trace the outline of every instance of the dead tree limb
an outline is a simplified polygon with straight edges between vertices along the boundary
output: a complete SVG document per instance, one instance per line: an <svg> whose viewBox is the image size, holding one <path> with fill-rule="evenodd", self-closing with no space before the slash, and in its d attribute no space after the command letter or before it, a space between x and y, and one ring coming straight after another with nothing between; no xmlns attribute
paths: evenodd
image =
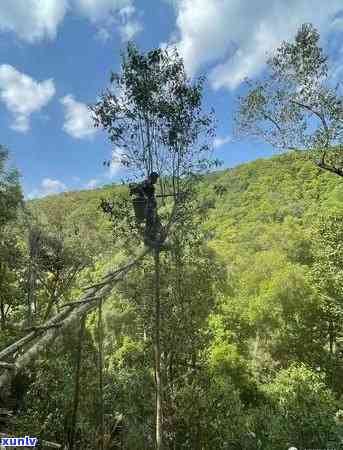
<svg viewBox="0 0 343 450"><path fill-rule="evenodd" d="M20 371L36 358L43 349L54 341L58 337L59 333L65 330L69 327L82 316L97 308L100 300L95 301L97 302L91 303L87 302L78 306L66 308L66 310L58 314L53 318L48 321L47 325L50 323L60 322L61 315L66 318L61 322L61 326L57 328L50 328L44 331L40 331L43 335L26 351L21 355L18 358L14 364L14 371L15 373ZM81 301L87 300L97 294L102 298L106 298L111 293L114 284L122 279L133 267L137 266L144 256L150 252L150 248L144 247L141 253L132 261L122 268L117 277L113 275L106 285L100 289L94 288L90 290L82 297ZM0 376L0 395L1 397L1 392L10 381L13 371L9 372L8 370ZM33 331L29 336L32 338L37 337ZM15 351L17 348L17 342L15 345Z"/></svg>
<svg viewBox="0 0 343 450"><path fill-rule="evenodd" d="M27 335L17 341L6 348L0 352L0 359L1 359L18 351L24 346L45 332L42 330L36 331L32 331ZM49 327L57 322L62 321L65 317L71 310L65 310L61 312L49 320L45 325L45 327Z"/></svg>
<svg viewBox="0 0 343 450"><path fill-rule="evenodd" d="M94 297L89 298L86 300L77 301L73 302L69 302L60 306L61 309L64 308L71 306L80 305L85 303L89 303L93 301L100 300L101 298L102 297L96 296Z"/></svg>
<svg viewBox="0 0 343 450"><path fill-rule="evenodd" d="M35 332L39 331L43 331L47 330L51 328L60 327L62 324L62 322L60 322L58 323L49 325L35 326L29 328L23 330L27 332L33 331Z"/></svg>
<svg viewBox="0 0 343 450"><path fill-rule="evenodd" d="M109 296L115 283L122 280L129 271L138 265L143 258L153 250L149 247L145 246L136 258L127 263L126 265L114 271L108 273L103 279L104 281L99 283L100 287L96 286L86 288L86 291L80 300L81 304L72 306L59 313L48 321L44 326L47 326L61 322L61 326L38 331L38 332L32 332L27 336L23 338L0 353L0 358L15 352L24 345L37 337L37 333L41 333L41 335L33 345L21 355L19 356L14 364L14 370L6 370L0 377L0 399L4 393L11 379L12 374L19 372L37 358L41 351L53 342L63 331L67 329L82 317L98 307L100 302L104 299ZM161 237L161 243L163 243L168 235L176 214L178 203L175 201L169 221ZM93 302L86 301L94 297L97 295L100 299Z"/></svg>

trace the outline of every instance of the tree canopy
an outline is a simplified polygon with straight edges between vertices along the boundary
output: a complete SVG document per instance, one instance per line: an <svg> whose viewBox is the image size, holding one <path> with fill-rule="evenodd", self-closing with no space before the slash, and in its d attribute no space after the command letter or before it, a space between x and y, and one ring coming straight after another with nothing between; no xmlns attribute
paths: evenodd
<svg viewBox="0 0 343 450"><path fill-rule="evenodd" d="M260 81L246 80L247 93L239 98L239 105L236 117L236 132L241 135L247 135L261 138L277 148L285 150L294 149L308 151L311 159L321 168L342 176L343 99L340 83L333 84L328 59L319 45L320 34L311 24L303 24L298 31L293 42L284 42L269 58L267 64L267 75Z"/></svg>

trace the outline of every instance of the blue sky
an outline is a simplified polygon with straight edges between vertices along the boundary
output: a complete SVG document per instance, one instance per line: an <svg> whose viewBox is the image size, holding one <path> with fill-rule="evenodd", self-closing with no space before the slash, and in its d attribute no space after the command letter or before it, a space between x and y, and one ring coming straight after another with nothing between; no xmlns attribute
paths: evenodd
<svg viewBox="0 0 343 450"><path fill-rule="evenodd" d="M232 141L232 118L236 98L241 92L244 76L257 77L263 74L267 53L276 48L283 40L292 38L302 23L311 22L319 29L323 46L331 58L334 77L339 80L343 67L343 5L341 0L331 0L327 6L322 0L261 0L254 2L245 0L0 0L0 105L1 143L10 149L12 162L21 172L21 180L26 197L30 198L62 191L89 188L118 181L121 177L121 169L114 164L109 171L101 163L111 157L111 146L103 132L94 130L86 105L95 101L97 96L108 86L110 72L120 69L120 51L124 49L128 39L133 39L144 52L165 43L177 45L190 76L207 75L204 102L205 108L215 107L218 125L215 153L229 167L251 160L272 155L274 151L265 144L247 141L239 142Z"/></svg>

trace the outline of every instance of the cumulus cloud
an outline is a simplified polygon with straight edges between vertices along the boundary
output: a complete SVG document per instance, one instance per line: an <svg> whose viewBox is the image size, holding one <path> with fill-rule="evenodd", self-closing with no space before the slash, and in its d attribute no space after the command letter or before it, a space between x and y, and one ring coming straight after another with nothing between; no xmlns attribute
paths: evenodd
<svg viewBox="0 0 343 450"><path fill-rule="evenodd" d="M341 0L333 0L324 3L320 0L312 0L310 8L307 0L272 0L261 0L257 2L246 0L176 0L175 5L177 16L176 22L179 38L177 44L181 55L184 59L187 72L192 76L201 68L211 65L210 81L214 90L223 87L233 90L238 87L246 76L253 77L259 74L264 67L267 57L267 53L273 51L282 41L293 38L300 25L305 22L310 22L319 28L323 38L334 27L338 26L337 15L343 8Z"/></svg>
<svg viewBox="0 0 343 450"><path fill-rule="evenodd" d="M41 184L39 188L32 191L28 196L29 199L37 198L59 193L65 191L67 188L65 184L59 180L47 178L44 178L41 183Z"/></svg>
<svg viewBox="0 0 343 450"><path fill-rule="evenodd" d="M14 121L11 127L15 130L21 132L25 132L29 130L30 126L30 117L32 113L39 111L46 106L55 94L55 88L54 83L51 79L40 82L36 81L29 76L20 72L10 65L4 64L0 66L0 100L4 103L6 107L14 116Z"/></svg>
<svg viewBox="0 0 343 450"><path fill-rule="evenodd" d="M232 140L231 136L227 136L225 137L217 137L214 139L213 146L214 148L218 148L232 141Z"/></svg>
<svg viewBox="0 0 343 450"><path fill-rule="evenodd" d="M133 0L0 0L0 32L13 32L21 39L29 43L35 43L45 39L54 39L61 24L67 12L81 15L85 17L98 28L97 37L104 41L110 39L112 28L117 28L123 41L128 40L135 36L143 28L137 17L137 11L133 4Z"/></svg>
<svg viewBox="0 0 343 450"><path fill-rule="evenodd" d="M123 41L129 41L143 29L142 25L135 16L136 10L130 2L127 5L119 10L119 19L120 21L119 30Z"/></svg>
<svg viewBox="0 0 343 450"><path fill-rule="evenodd" d="M58 26L62 22L67 10L68 4L68 0L0 0L0 31L16 33L19 38L30 43L38 41L45 38L51 39L55 38Z"/></svg>
<svg viewBox="0 0 343 450"><path fill-rule="evenodd" d="M111 30L116 27L117 27L123 41L127 41L131 39L142 30L142 25L137 17L137 11L133 4L133 0L74 0L74 4L77 11L82 15L86 17L94 24L98 27L97 37L104 42L111 38Z"/></svg>
<svg viewBox="0 0 343 450"><path fill-rule="evenodd" d="M78 139L89 138L93 136L97 131L94 126L91 113L86 104L76 101L72 95L68 95L63 97L60 101L64 108L65 118L63 129L66 133L73 137Z"/></svg>

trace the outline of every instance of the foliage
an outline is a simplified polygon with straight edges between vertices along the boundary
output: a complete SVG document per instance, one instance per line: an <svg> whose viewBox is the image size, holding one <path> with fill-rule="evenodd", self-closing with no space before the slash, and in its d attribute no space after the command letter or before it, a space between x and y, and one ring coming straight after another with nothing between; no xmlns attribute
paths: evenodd
<svg viewBox="0 0 343 450"><path fill-rule="evenodd" d="M339 179L327 172L319 172L301 152L291 152L268 159L262 159L205 177L196 187L197 199L190 201L185 223L178 222L172 234L173 251L161 253L161 312L164 326L161 331L162 360L165 444L169 448L232 448L279 450L293 446L301 448L337 448L342 427L335 415L342 407L340 342L341 278L341 214L337 208L341 194ZM149 449L153 447L154 425L154 400L153 331L154 319L152 262L148 257L118 285L104 305L105 334L104 345L104 405L106 430L111 430L119 414L123 414L123 431L113 440L115 447L121 439L123 449ZM76 276L64 301L77 300L82 288L97 281L106 270L121 264L128 249L113 245L112 225L97 208L101 198L127 196L126 186L111 186L101 190L66 194L30 202L28 206L39 218L41 230L45 236L41 264L43 279L48 276L58 254L65 255L66 267L85 252L92 262ZM13 385L12 406L17 416L14 433L41 433L41 437L63 443L67 440L74 391L77 330L71 330L24 373L18 375ZM98 341L97 318L94 312L88 316L81 368L81 392L76 443L81 449L95 448L91 440L99 433ZM14 242L7 249L6 278L1 281L2 292L9 292L14 302L0 340L3 347L24 335L10 326L26 317L25 277L29 255L22 220L19 216L6 231L4 242ZM38 283L36 293L39 305L45 308L49 301L49 292ZM335 320L334 346L330 354L330 319ZM130 235L126 222L122 222L123 234ZM168 213L169 204L161 208L161 216ZM62 254L58 238L63 236ZM130 252L136 245L133 239Z"/></svg>
<svg viewBox="0 0 343 450"><path fill-rule="evenodd" d="M185 182L184 177L192 173L206 169L209 162L206 156L209 152L208 137L213 137L213 117L202 112L202 100L203 78L191 84L186 76L182 60L175 49L154 49L143 55L133 43L129 43L126 51L122 56L121 73L112 73L111 79L112 87L103 93L100 100L91 107L96 126L101 127L108 132L110 141L114 144L114 154L121 164L131 169L134 175L139 177L146 176L155 169L165 181L172 184L173 193L180 192L176 185Z"/></svg>
<svg viewBox="0 0 343 450"><path fill-rule="evenodd" d="M15 218L17 214L17 209L22 200L21 188L19 182L19 173L14 169L7 170L6 165L8 157L8 151L2 146L0 146L0 229L7 223Z"/></svg>
<svg viewBox="0 0 343 450"><path fill-rule="evenodd" d="M1 331L4 332L11 315L18 307L22 298L22 284L20 280L21 273L23 269L23 256L21 250L17 233L13 228L17 217L19 208L22 202L22 195L18 172L14 169L7 169L8 152L4 147L0 146L0 323Z"/></svg>
<svg viewBox="0 0 343 450"><path fill-rule="evenodd" d="M293 149L309 150L309 156L318 166L341 176L342 156L341 146L342 142L342 133L343 101L339 83L333 87L327 58L319 46L319 32L310 24L303 24L299 29L295 38L294 42L284 42L268 60L268 77L255 83L247 79L246 84L248 91L245 96L239 98L239 107L236 118L237 130L238 134L254 136L265 140L275 147L286 150Z"/></svg>
<svg viewBox="0 0 343 450"><path fill-rule="evenodd" d="M327 388L323 375L314 372L303 364L291 366L287 369L279 372L271 384L267 385L264 389L268 397L271 414L268 419L270 423L268 427L270 434L261 439L264 449L280 449L292 446L303 448L328 448L340 444L339 429L334 420L338 404L331 391Z"/></svg>

